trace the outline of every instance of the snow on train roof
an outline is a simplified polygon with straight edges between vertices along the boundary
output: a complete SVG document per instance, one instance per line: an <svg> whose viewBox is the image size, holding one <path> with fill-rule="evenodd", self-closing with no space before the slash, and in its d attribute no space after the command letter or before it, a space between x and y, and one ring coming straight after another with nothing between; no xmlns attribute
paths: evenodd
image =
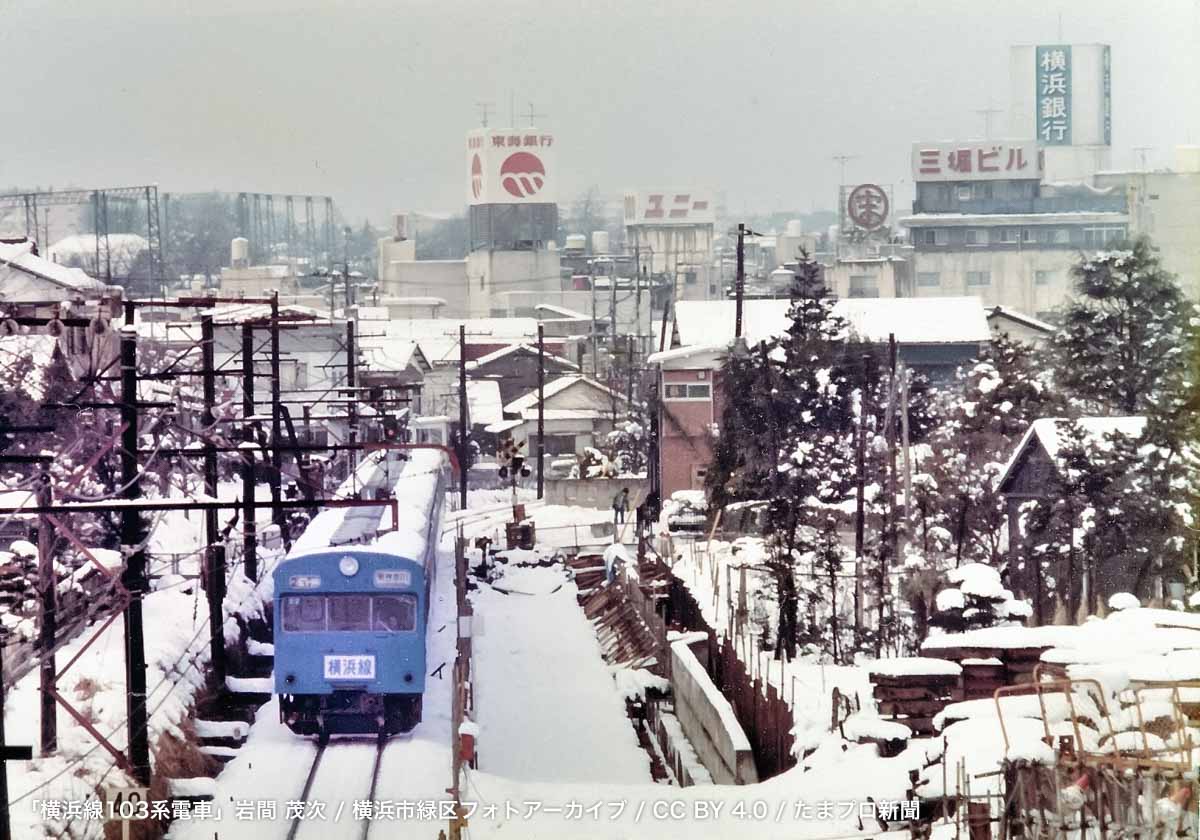
<svg viewBox="0 0 1200 840"><path fill-rule="evenodd" d="M384 550L410 557L419 557L424 553L433 493L437 487L439 471L446 465L446 455L438 450L410 450L402 472L393 487L401 523L400 527L369 544L331 546L330 541L344 520L347 508L327 508L317 515L294 544L288 559L332 550L343 551L375 551ZM377 470L381 463L380 459L373 457L359 465L359 487L368 483L363 473L364 469ZM380 519L379 529L392 528L391 509L388 505ZM356 496L349 478L339 489L338 496L351 497Z"/></svg>

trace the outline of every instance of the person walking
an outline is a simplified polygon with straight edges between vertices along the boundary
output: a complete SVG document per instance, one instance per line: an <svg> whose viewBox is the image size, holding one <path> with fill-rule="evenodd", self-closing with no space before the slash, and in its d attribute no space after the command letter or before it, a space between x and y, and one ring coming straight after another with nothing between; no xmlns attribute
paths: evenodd
<svg viewBox="0 0 1200 840"><path fill-rule="evenodd" d="M629 509L629 488L625 488L615 495L613 500L614 518L614 525L620 524L624 524L626 514Z"/></svg>

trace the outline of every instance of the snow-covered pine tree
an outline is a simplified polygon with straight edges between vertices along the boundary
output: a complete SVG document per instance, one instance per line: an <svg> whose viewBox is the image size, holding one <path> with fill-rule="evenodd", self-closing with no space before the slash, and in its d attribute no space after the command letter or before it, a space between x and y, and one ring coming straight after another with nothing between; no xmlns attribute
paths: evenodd
<svg viewBox="0 0 1200 840"><path fill-rule="evenodd" d="M1150 413L1167 398L1163 390L1180 381L1180 372L1187 367L1186 346L1195 309L1185 298L1175 277L1161 267L1148 237L1139 237L1128 248L1104 252L1083 259L1072 269L1076 295L1062 311L1062 325L1051 341L1057 358L1056 382L1082 401L1088 413L1132 416Z"/></svg>

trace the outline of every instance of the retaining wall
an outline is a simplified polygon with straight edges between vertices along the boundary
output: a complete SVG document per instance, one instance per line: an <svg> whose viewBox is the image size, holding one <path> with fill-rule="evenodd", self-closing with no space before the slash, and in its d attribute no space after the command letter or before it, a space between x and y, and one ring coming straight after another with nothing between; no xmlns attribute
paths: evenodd
<svg viewBox="0 0 1200 840"><path fill-rule="evenodd" d="M752 784L758 781L755 759L748 739L737 719L733 707L717 688L699 660L685 641L678 641L671 644L671 681L675 704L675 712L684 734L716 784Z"/></svg>

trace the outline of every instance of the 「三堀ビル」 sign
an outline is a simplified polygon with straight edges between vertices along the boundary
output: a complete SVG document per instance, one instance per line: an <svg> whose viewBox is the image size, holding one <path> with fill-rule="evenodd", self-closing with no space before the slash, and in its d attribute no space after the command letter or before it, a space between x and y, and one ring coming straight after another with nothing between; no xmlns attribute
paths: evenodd
<svg viewBox="0 0 1200 840"><path fill-rule="evenodd" d="M983 180L1040 179L1043 171L1042 155L1035 140L1022 141L980 141L933 143L917 143L912 146L912 178L917 182Z"/></svg>
<svg viewBox="0 0 1200 840"><path fill-rule="evenodd" d="M1072 144L1071 129L1071 48L1068 44L1035 47L1036 115L1037 137L1043 145L1068 145Z"/></svg>

